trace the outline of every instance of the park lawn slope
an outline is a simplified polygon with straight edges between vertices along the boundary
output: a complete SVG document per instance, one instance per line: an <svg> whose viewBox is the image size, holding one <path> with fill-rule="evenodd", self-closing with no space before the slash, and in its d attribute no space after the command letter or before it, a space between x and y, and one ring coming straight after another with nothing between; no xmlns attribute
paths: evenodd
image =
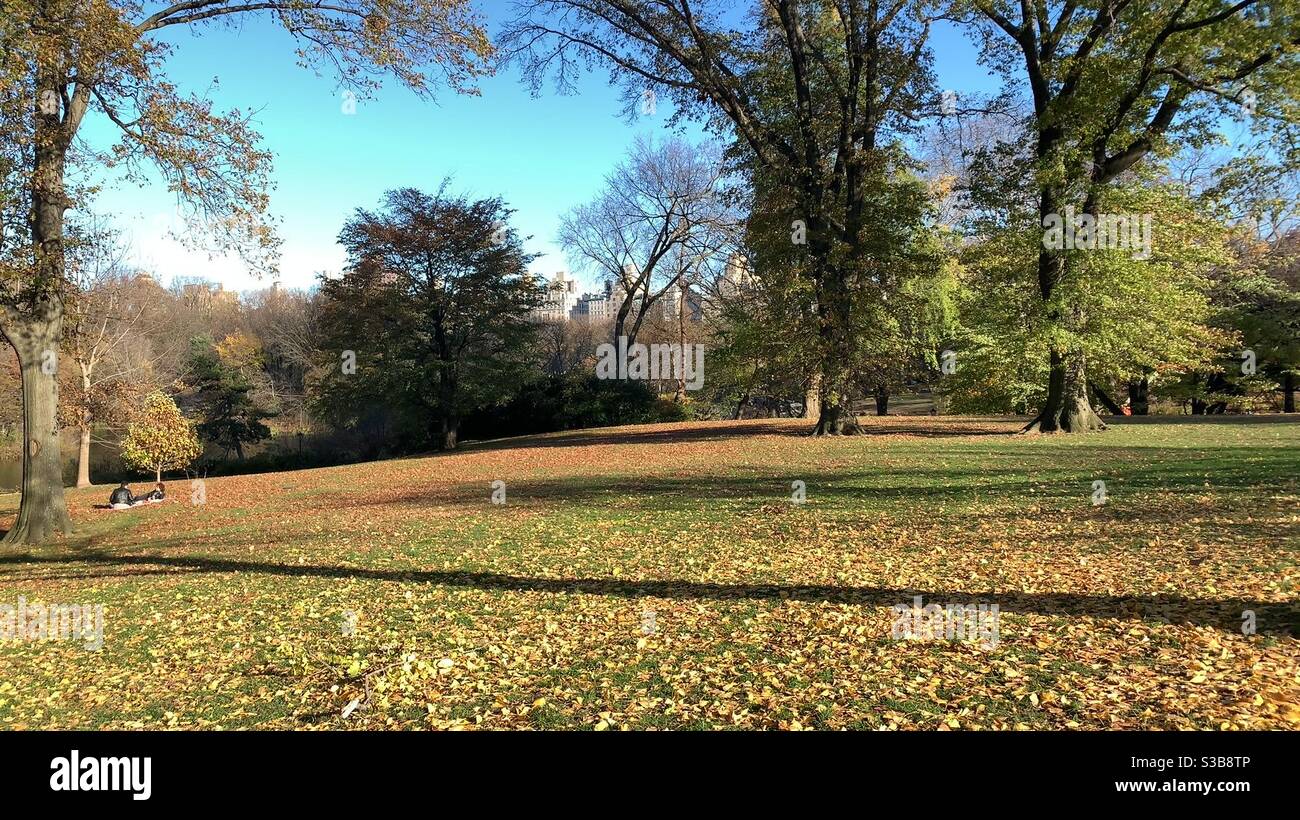
<svg viewBox="0 0 1300 820"><path fill-rule="evenodd" d="M1017 420L940 417L870 418L865 437L809 439L802 421L715 422L590 430L470 445L452 454L308 471L207 479L203 504L178 480L167 503L119 513L99 510L109 487L67 492L78 533L63 544L0 554L0 604L103 604L104 648L90 652L74 641L0 642L0 726L7 728L1048 728L1300 728L1299 423L1276 419L1143 420L1091 436L1016 436ZM998 604L997 640L893 640L894 607L917 596L926 604ZM18 496L0 496L0 529L12 521ZM491 503L496 481L504 482L505 504Z"/></svg>

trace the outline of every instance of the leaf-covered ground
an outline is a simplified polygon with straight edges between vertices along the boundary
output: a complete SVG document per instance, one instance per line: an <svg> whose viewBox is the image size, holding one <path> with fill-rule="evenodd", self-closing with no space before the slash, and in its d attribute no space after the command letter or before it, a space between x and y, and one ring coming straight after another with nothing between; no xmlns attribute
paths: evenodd
<svg viewBox="0 0 1300 820"><path fill-rule="evenodd" d="M11 728L986 728L1300 728L1299 423L1245 419L1124 424L1090 437L1015 437L1016 422L978 418L868 418L872 436L809 440L804 422L766 421L621 428L471 445L461 453L320 470L207 480L205 505L193 505L182 481L167 503L120 513L96 510L108 487L68 492L79 534L60 546L0 554L0 602L103 603L106 641L98 653L66 641L0 643L0 726ZM892 639L892 605L922 602L999 605L998 642ZM0 496L0 529L12 520L18 496ZM506 504L492 505L490 483L505 481ZM1092 504L1096 480L1106 481L1106 504ZM806 484L806 503L792 503L793 481ZM1247 610L1256 634L1242 634Z"/></svg>

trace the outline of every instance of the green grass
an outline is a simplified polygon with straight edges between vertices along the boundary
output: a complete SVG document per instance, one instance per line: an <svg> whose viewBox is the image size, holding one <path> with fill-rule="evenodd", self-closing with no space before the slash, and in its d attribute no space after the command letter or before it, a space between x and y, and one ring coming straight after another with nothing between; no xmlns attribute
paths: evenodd
<svg viewBox="0 0 1300 820"><path fill-rule="evenodd" d="M1016 437L1014 421L902 417L869 421L870 436L809 440L801 422L716 423L590 431L472 445L455 454L302 472L211 479L201 507L177 481L168 504L121 513L94 510L109 488L68 492L78 530L67 542L0 555L0 602L101 603L106 612L105 648L91 653L68 641L0 642L0 727L521 728L1297 728L1297 665L1300 424L1278 420L1146 420L1087 437ZM915 595L930 603L997 603L1000 608L998 643L892 640L893 607ZM507 504L490 504L490 481L507 481ZM1093 505L1093 481L1106 481L1107 504ZM1255 612L1257 635L1240 631L1245 610ZM790 501L795 479L806 483L807 503ZM0 495L0 516L13 514L18 497ZM347 612L357 614L356 634L343 634Z"/></svg>

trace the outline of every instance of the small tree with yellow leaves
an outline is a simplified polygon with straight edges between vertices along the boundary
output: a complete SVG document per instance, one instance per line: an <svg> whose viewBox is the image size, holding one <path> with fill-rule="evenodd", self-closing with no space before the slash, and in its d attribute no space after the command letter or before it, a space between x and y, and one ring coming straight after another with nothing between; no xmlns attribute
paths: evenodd
<svg viewBox="0 0 1300 820"><path fill-rule="evenodd" d="M155 480L160 482L163 470L184 468L202 453L202 446L191 422L185 418L173 400L161 391L155 391L146 397L140 409L129 424L127 434L122 443L121 455L127 465L143 472L151 470L155 473Z"/></svg>

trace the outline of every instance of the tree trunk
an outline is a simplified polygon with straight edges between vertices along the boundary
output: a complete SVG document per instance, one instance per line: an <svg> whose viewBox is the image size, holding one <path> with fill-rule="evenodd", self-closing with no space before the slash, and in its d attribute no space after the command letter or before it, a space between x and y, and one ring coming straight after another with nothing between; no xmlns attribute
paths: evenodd
<svg viewBox="0 0 1300 820"><path fill-rule="evenodd" d="M852 435L862 432L852 408L850 395L846 387L848 378L841 365L832 359L825 363L822 378L823 389L821 397L818 423L813 432L814 436L833 435Z"/></svg>
<svg viewBox="0 0 1300 820"><path fill-rule="evenodd" d="M1283 413L1296 413L1295 395L1297 386L1297 378L1295 373L1288 372L1284 375L1283 384L1284 400Z"/></svg>
<svg viewBox="0 0 1300 820"><path fill-rule="evenodd" d="M80 421L80 433L78 455L78 470L76 484L78 488L91 486L89 470L91 438L92 418L90 407L91 380L87 365L83 362L80 366L82 387Z"/></svg>
<svg viewBox="0 0 1300 820"><path fill-rule="evenodd" d="M91 439L91 422L88 413L84 413L81 422L79 439L78 462L78 468L76 486L80 488L91 486L89 470Z"/></svg>
<svg viewBox="0 0 1300 820"><path fill-rule="evenodd" d="M57 355L60 344L64 309L61 294L65 278L64 213L70 205L64 186L65 158L76 126L63 127L58 110L44 110L39 102L59 92L54 60L38 61L32 102L34 128L30 218L33 268L26 276L19 300L0 309L0 332L13 346L20 362L23 396L22 484L19 514L2 542L9 545L42 543L56 533L70 533L71 525L63 493L62 469L57 411L58 405Z"/></svg>
<svg viewBox="0 0 1300 820"><path fill-rule="evenodd" d="M71 524L63 494L62 464L57 416L58 398L57 368L47 374L44 362L56 361L62 322L61 303L51 298L37 314L38 318L17 322L11 313L3 332L16 351L20 365L23 396L23 433L21 501L17 519L2 543L11 545L43 543L56 533L71 533Z"/></svg>
<svg viewBox="0 0 1300 820"><path fill-rule="evenodd" d="M1090 382L1089 386L1093 394L1102 405L1112 414L1118 416L1123 415L1123 409L1099 386L1095 383Z"/></svg>
<svg viewBox="0 0 1300 820"><path fill-rule="evenodd" d="M1228 394L1239 394L1243 391L1235 389L1224 377L1222 373L1213 373L1206 381L1207 392L1219 395ZM1205 413L1212 415L1224 414L1227 409L1227 401L1221 399L1213 402L1207 402Z"/></svg>
<svg viewBox="0 0 1300 820"><path fill-rule="evenodd" d="M1130 402L1130 409L1134 415L1147 415L1149 411L1149 379L1145 377L1138 381L1129 381L1128 390Z"/></svg>
<svg viewBox="0 0 1300 820"><path fill-rule="evenodd" d="M451 416L444 416L442 420L441 429L441 442L440 449L444 451L456 450L458 441L458 432L459 420Z"/></svg>
<svg viewBox="0 0 1300 820"><path fill-rule="evenodd" d="M678 324L678 349L683 361L683 365L677 381L674 401L678 404L685 403L687 396L685 372L686 342L686 308L688 289L683 279L679 289Z"/></svg>
<svg viewBox="0 0 1300 820"><path fill-rule="evenodd" d="M820 410L813 436L859 434L861 430L852 409L851 381L849 365L852 360L852 345L849 337L850 317L850 296L841 275L829 265L829 244L823 256L817 257L821 242L813 242L812 237L820 234L810 218L809 223L810 250L823 269L816 278L819 349L821 355L820 390Z"/></svg>
<svg viewBox="0 0 1300 820"><path fill-rule="evenodd" d="M161 483L162 466L160 465L156 465L155 472L155 483L157 484Z"/></svg>
<svg viewBox="0 0 1300 820"><path fill-rule="evenodd" d="M820 416L820 373L815 373L811 379L807 388L805 396L803 418L816 418Z"/></svg>
<svg viewBox="0 0 1300 820"><path fill-rule="evenodd" d="M1037 417L1024 428L1023 432L1087 432L1107 429L1105 425L1093 410L1087 394L1086 366L1082 352L1058 348L1054 343L1049 354L1048 394L1044 406ZM1067 259L1060 250L1039 246L1037 275L1040 297L1045 304L1051 306L1055 289L1065 276ZM1059 126L1048 125L1039 132L1035 153L1042 168L1048 168L1061 161L1058 144L1060 137ZM1062 189L1049 183L1039 188L1039 207L1040 225L1046 226L1048 216L1060 216L1065 199ZM1048 321L1063 326L1070 320L1077 326L1081 324L1081 316L1067 314L1058 307L1049 307ZM1096 216L1096 204L1091 198L1084 203L1083 212Z"/></svg>
<svg viewBox="0 0 1300 820"><path fill-rule="evenodd" d="M876 413L879 417L888 415L888 404L890 395L887 385L877 385L874 391L874 396L876 407Z"/></svg>
<svg viewBox="0 0 1300 820"><path fill-rule="evenodd" d="M1051 350L1050 357L1048 396L1043 409L1036 418L1025 427L1023 432L1035 432L1050 433L1055 432L1078 433L1104 430L1108 428L1091 407L1086 391L1086 364L1082 353L1063 354L1056 350Z"/></svg>
<svg viewBox="0 0 1300 820"><path fill-rule="evenodd" d="M733 420L739 420L744 407L749 398L749 393L742 395L738 401L732 417Z"/></svg>
<svg viewBox="0 0 1300 820"><path fill-rule="evenodd" d="M438 383L438 399L433 408L439 427L439 448L443 451L455 450L458 442L458 431L460 419L456 412L456 398L458 391L458 382L449 348L439 333L439 360L442 365L439 370Z"/></svg>
<svg viewBox="0 0 1300 820"><path fill-rule="evenodd" d="M617 349L620 338L628 336L628 320L634 301L634 295L628 290L616 313L613 328L613 335L612 342ZM626 343L629 349L635 341L636 333L635 328Z"/></svg>

